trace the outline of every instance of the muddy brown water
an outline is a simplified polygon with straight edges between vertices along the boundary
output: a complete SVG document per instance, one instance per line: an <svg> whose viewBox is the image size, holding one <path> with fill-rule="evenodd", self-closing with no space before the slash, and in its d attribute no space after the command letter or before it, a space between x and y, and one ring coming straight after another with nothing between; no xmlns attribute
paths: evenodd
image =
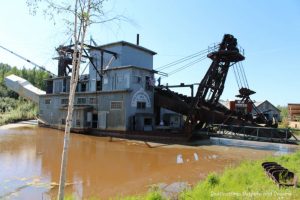
<svg viewBox="0 0 300 200"><path fill-rule="evenodd" d="M151 148L142 142L121 140L115 138L111 141L106 137L98 137L76 134L71 134L70 150L68 158L66 194L72 194L79 199L91 197L101 197L101 199L146 193L151 185L162 183L170 184L176 182L186 182L193 185L203 178L210 172L215 171L219 172L231 165L235 165L244 159L259 159L275 153L268 151L209 145L193 147L174 145L166 145L150 143ZM61 155L63 143L63 131L33 126L17 126L0 129L0 199L52 199L56 197L58 188Z"/></svg>

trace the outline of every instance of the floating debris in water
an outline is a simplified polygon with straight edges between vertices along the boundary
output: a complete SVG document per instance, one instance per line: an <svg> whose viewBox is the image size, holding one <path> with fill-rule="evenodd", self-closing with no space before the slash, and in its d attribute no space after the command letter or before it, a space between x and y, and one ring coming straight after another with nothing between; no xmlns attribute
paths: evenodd
<svg viewBox="0 0 300 200"><path fill-rule="evenodd" d="M183 159L182 155L180 154L178 154L177 157L176 163L178 164L182 164L184 162Z"/></svg>
<svg viewBox="0 0 300 200"><path fill-rule="evenodd" d="M194 153L194 157L195 161L198 161L199 159L198 154L196 153Z"/></svg>

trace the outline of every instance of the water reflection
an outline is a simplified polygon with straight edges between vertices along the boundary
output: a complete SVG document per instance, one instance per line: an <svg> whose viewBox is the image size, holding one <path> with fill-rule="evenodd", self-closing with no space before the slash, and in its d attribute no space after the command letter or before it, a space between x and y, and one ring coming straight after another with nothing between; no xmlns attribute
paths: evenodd
<svg viewBox="0 0 300 200"><path fill-rule="evenodd" d="M151 148L143 143L135 142L129 142L122 140L97 137L74 134L71 134L71 139L67 171L67 182L66 193L73 193L77 198L90 197L100 197L103 199L110 197L141 193L146 192L150 184L181 182L187 182L193 184L205 176L208 172L221 170L226 166L239 162L242 158L257 158L272 154L267 151L243 150L239 150L226 147L218 148L207 147L205 148L195 147L185 148L177 146L163 146L157 145L156 148ZM48 199L53 198L57 195L61 154L63 143L63 132L56 130L37 127L26 128L21 127L19 128L0 130L0 165L1 169L0 176L0 199L4 198L13 199Z"/></svg>

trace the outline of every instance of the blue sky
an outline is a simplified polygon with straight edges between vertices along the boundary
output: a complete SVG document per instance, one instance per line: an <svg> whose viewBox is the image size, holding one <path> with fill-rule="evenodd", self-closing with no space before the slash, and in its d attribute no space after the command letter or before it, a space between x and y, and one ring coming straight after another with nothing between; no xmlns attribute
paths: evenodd
<svg viewBox="0 0 300 200"><path fill-rule="evenodd" d="M140 45L159 53L154 57L154 68L160 67L173 61L207 48L210 44L220 42L225 33L231 33L238 39L238 43L245 49L245 60L243 64L250 88L258 92L251 98L257 101L269 100L275 105L283 105L294 102L300 102L299 82L300 70L299 48L300 44L300 1L294 0L274 0L270 1L252 0L212 0L208 1L194 0L183 1L175 0L111 0L106 3L105 8L109 13L109 17L120 13L133 21L92 26L89 34L100 44L123 40L134 43L138 32L140 36ZM1 5L0 10L0 44L18 53L56 73L56 62L51 59L56 56L54 49L62 43L69 43L70 37L66 32L65 25L58 21L55 25L41 15L31 16L24 1L18 0L16 1L7 1ZM211 62L207 59L163 80L163 83L178 84L182 82L189 83L200 83ZM222 99L233 99L237 93L238 87L232 70L230 69ZM31 65L0 49L0 62L16 66L32 67ZM182 93L190 93L187 89Z"/></svg>

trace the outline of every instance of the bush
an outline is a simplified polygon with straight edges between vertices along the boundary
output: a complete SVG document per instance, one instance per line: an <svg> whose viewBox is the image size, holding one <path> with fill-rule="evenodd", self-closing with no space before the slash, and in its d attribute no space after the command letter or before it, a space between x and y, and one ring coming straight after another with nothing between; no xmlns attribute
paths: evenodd
<svg viewBox="0 0 300 200"><path fill-rule="evenodd" d="M0 97L0 114L1 112L0 119L0 125L11 123L13 123L17 121L33 119L36 117L38 108L37 109L37 105L30 101L25 100L21 98L17 99L10 98L6 97Z"/></svg>
<svg viewBox="0 0 300 200"><path fill-rule="evenodd" d="M209 186L213 187L219 184L220 180L217 174L216 173L213 173L209 174L207 178L207 182Z"/></svg>

